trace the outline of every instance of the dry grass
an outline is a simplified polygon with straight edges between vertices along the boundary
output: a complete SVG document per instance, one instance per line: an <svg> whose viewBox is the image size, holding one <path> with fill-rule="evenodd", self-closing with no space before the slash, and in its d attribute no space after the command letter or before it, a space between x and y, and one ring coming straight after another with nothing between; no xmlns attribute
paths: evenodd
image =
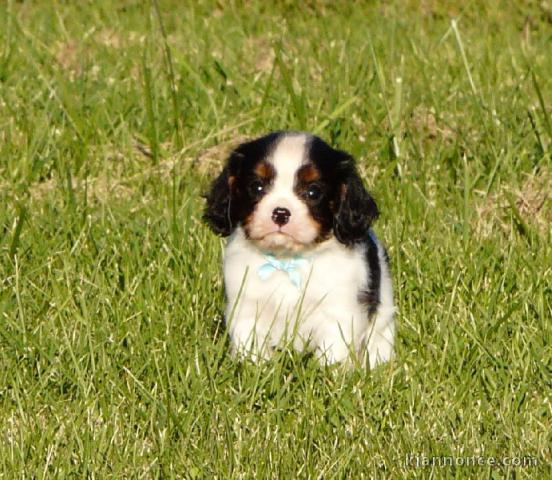
<svg viewBox="0 0 552 480"><path fill-rule="evenodd" d="M476 231L486 237L495 235L499 232L511 234L512 230L512 207L514 206L524 222L531 227L543 234L550 232L552 221L552 174L549 168L542 168L539 172L531 174L525 174L522 185L518 187L502 185L498 191L489 195L478 203L476 209L477 215L475 221Z"/></svg>

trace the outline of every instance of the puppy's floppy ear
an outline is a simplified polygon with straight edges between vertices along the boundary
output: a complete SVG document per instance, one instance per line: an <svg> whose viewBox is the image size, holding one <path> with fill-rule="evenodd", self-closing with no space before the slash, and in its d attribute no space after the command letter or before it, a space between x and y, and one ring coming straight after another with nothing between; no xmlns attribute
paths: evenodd
<svg viewBox="0 0 552 480"><path fill-rule="evenodd" d="M335 208L334 223L334 235L340 242L346 245L351 245L363 239L367 234L370 226L379 214L377 206L374 200L366 190L360 177L351 159L346 168L345 175L338 192L338 200Z"/></svg>
<svg viewBox="0 0 552 480"><path fill-rule="evenodd" d="M229 175L229 168L228 164L222 171L212 184L209 193L205 196L207 203L204 211L203 218L214 232L222 236L227 236L231 234L236 226L232 220L231 211L232 184L235 178Z"/></svg>

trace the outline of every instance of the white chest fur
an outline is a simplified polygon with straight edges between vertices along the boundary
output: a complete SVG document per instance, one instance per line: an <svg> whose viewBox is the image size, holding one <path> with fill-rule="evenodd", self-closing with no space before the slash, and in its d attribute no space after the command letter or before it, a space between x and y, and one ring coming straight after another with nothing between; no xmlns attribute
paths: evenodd
<svg viewBox="0 0 552 480"><path fill-rule="evenodd" d="M332 239L320 244L316 250L302 256L304 260L296 270L300 274L301 284L299 288L292 281L289 272L275 269L263 280L259 275L259 269L267 263L267 258L246 239L240 227L229 240L224 254L224 272L227 300L226 318L233 346L236 351L251 354L255 357L267 357L272 348L290 340L295 348L302 349L308 344L320 356L331 362L345 360L352 351L357 352L362 348L370 323L366 309L358 302L358 292L366 286L370 272L364 258L363 245L349 248Z"/></svg>

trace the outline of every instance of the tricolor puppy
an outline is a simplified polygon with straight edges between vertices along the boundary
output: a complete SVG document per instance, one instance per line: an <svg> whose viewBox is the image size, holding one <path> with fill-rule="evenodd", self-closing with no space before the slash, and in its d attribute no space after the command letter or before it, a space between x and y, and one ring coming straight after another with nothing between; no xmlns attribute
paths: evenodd
<svg viewBox="0 0 552 480"><path fill-rule="evenodd" d="M315 135L296 132L276 132L238 146L231 154L223 171L214 182L208 195L204 217L214 232L229 239L224 252L224 276L227 301L226 320L234 353L255 359L268 358L274 349L287 343L299 350L310 349L324 364L356 359L363 364L368 360L371 367L390 358L393 352L394 336L394 310L392 286L386 252L370 227L378 215L377 206L362 184L351 155L331 147Z"/></svg>

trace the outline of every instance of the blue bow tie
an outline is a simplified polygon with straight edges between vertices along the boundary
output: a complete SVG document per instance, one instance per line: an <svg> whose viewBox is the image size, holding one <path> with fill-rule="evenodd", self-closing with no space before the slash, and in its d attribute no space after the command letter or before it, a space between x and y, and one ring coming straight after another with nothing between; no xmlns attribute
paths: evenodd
<svg viewBox="0 0 552 480"><path fill-rule="evenodd" d="M266 254L265 258L267 262L259 266L257 273L262 280L268 279L276 271L286 272L292 284L297 288L301 288L301 278L300 269L304 266L309 265L309 260L296 256L292 258L283 260L277 259L273 254Z"/></svg>

